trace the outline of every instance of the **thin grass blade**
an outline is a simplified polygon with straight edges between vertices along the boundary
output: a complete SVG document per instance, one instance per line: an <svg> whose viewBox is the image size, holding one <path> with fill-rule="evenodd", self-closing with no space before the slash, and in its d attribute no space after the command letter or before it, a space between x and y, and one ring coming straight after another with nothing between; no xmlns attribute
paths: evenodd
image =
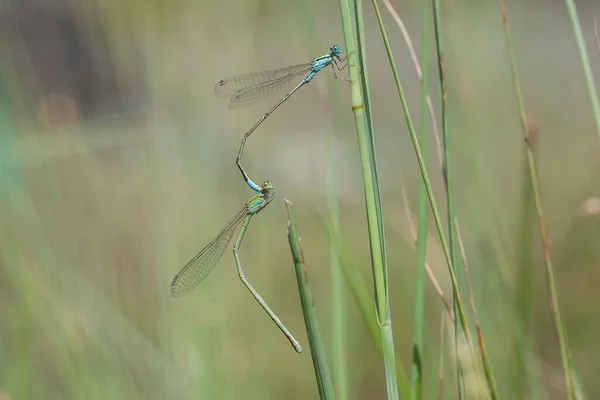
<svg viewBox="0 0 600 400"><path fill-rule="evenodd" d="M445 71L443 62L444 58L444 50L442 34L440 2L437 0L433 0L434 30L440 91L443 144L444 155L443 156L443 173L444 185L446 192L446 201L448 228L448 237L451 261L458 281L458 288L463 280L457 266L456 236L453 191L452 166L451 162L448 118L447 105L447 91ZM455 342L458 343L460 339L464 334L463 327L462 315L459 311L459 307L456 300L456 293L454 293L454 309L455 314L459 320L454 326L454 330ZM463 373L463 369L458 365L460 358L456 357L457 389L457 395L460 400L467 398L464 389L465 385Z"/></svg>
<svg viewBox="0 0 600 400"><path fill-rule="evenodd" d="M291 201L285 200L289 220L288 225L288 239L296 273L298 287L311 353L314 370L320 396L321 399L330 400L335 399L333 386L328 366L324 347L319 329L311 290L308 279L307 270L293 214L292 205Z"/></svg>
<svg viewBox="0 0 600 400"><path fill-rule="evenodd" d="M567 399L571 400L575 398L573 367L571 363L571 354L565 325L560 303L557 283L549 245L544 214L541 202L541 193L537 166L529 134L530 130L521 89L508 21L506 6L504 0L500 0L505 37L519 114L531 186L538 223L538 228L542 245L542 249L549 292L550 307L554 320L554 325L557 335L561 356ZM580 49L582 60L587 54L584 49ZM572 18L577 18L573 4L573 13ZM578 30L574 27L577 36ZM578 20L572 22L578 24ZM591 92L595 93L595 87Z"/></svg>
<svg viewBox="0 0 600 400"><path fill-rule="evenodd" d="M423 357L424 351L423 342L425 304L426 253L427 241L427 196L424 182L421 178L419 183L418 202L418 225L416 247L416 262L415 295L413 337L413 354L411 379L413 400L421 400L422 396L423 374ZM420 144L423 152L424 162L427 163L428 113L427 109L428 89L428 53L429 49L428 45L429 17L428 9L429 1L423 1L423 65L422 94Z"/></svg>
<svg viewBox="0 0 600 400"><path fill-rule="evenodd" d="M586 46L583 32L574 0L565 0L565 5L567 9L573 30L574 36L584 75L592 109L592 113L596 127L596 134L600 140L600 103L592 70Z"/></svg>

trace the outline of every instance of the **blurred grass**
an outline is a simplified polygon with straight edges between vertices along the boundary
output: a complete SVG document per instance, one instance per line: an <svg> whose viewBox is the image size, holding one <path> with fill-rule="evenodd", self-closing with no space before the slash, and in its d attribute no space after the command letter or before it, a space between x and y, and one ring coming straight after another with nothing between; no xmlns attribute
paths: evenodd
<svg viewBox="0 0 600 400"><path fill-rule="evenodd" d="M15 71L14 58L4 47L1 54L2 101L0 155L0 387L11 399L118 398L136 399L193 398L220 399L317 398L310 357L298 357L249 297L236 276L233 260L227 253L219 266L194 293L181 300L170 299L167 288L173 274L218 231L221 225L249 194L235 168L234 159L241 135L270 102L233 112L211 93L214 83L225 76L306 61L317 55L306 50L305 37L287 3L268 1L200 3L182 1L171 7L143 12L134 6L100 2L86 12L101 19L113 65L125 87L133 75L144 84L139 107L127 113L50 129L40 129L33 107ZM520 287L522 248L522 150L497 4L474 6L458 2L443 6L447 73L456 100L449 116L455 140L461 144L453 158L456 212L469 254L477 304L500 393L510 399L514 364L515 320L522 314L513 301ZM562 6L530 2L511 6L511 25L524 94L539 127L537 158L547 222L574 363L589 399L600 396L596 378L600 311L596 297L600 252L597 248L598 212L594 202L600 182L594 124L567 17ZM303 247L316 267L311 269L311 283L316 304L330 302L329 244L320 214L327 204L326 145L332 111L351 122L347 85L323 74L273 116L247 146L247 166L253 178L270 179L278 190L274 205L285 197L294 198L296 220L302 221ZM391 305L398 358L406 364L411 358L414 251L406 245L398 170L402 171L414 200L419 180L406 135L397 135L401 120L373 13L365 9L373 110L387 239ZM303 331L285 233L285 208L271 206L252 225L241 252L249 277L294 333ZM337 136L332 140L341 228L359 274L370 286L368 243L354 137ZM528 382L540 388L539 398L563 398L559 355L548 310L539 247L534 243L528 250L533 261L529 322L535 345L530 354L538 367L523 366ZM386 396L380 356L353 302L348 302L347 362L352 400ZM439 317L437 295L428 288L424 329L424 398L433 398L437 392ZM309 2L323 44L342 42L337 3ZM402 40L392 42L400 70L405 71L409 103L419 105L420 87ZM419 37L420 7L395 3L414 39ZM427 259L439 274L447 294L450 290L437 243L429 236ZM593 15L600 15L597 4L578 6L588 43L593 45ZM327 96L331 85L341 92L342 109ZM435 193L444 193L440 175L432 176ZM330 307L319 307L319 320L331 319ZM328 324L320 325L327 346L332 334ZM597 75L600 63L592 57L592 68Z"/></svg>

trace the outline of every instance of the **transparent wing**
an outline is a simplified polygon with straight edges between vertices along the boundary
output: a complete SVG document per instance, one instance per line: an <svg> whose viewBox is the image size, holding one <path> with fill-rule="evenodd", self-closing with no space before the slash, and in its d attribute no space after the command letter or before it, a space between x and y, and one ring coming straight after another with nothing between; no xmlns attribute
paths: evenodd
<svg viewBox="0 0 600 400"><path fill-rule="evenodd" d="M222 256L224 252L227 248L232 238L236 228L248 214L247 208L245 205L227 224L219 234L209 244L175 275L172 281L170 290L173 297L181 297L188 293L198 285L212 270Z"/></svg>
<svg viewBox="0 0 600 400"><path fill-rule="evenodd" d="M269 71L265 71L236 76L222 80L215 85L215 91L218 95L230 97L230 107L235 108L242 107L272 94L284 85L288 83L294 78L303 75L307 75L312 67L311 63L305 63Z"/></svg>
<svg viewBox="0 0 600 400"><path fill-rule="evenodd" d="M303 70L303 72L296 74L286 76L279 79L260 86L243 89L239 91L231 97L229 107L233 109L244 107L261 99L269 96L277 91L292 80L300 76L304 77L309 73Z"/></svg>

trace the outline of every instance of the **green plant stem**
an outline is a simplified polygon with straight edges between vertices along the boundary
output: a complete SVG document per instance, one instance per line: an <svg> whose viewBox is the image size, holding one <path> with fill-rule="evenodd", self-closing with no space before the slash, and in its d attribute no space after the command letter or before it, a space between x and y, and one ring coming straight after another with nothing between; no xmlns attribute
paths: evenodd
<svg viewBox="0 0 600 400"><path fill-rule="evenodd" d="M455 234L456 242L461 252L465 275L468 284L467 286L475 319L475 325L477 330L482 360L484 360L484 366L488 359L487 352L484 345L482 330L478 321L472 288L469 282L469 277L466 256L464 255L458 219L454 217ZM384 4L401 31L407 45L417 73L421 82L423 81L423 74L421 70L420 64L408 33L400 17L393 7L389 0L384 0ZM438 131L432 104L429 95L426 102L429 110L429 114L431 119L433 133L437 143L438 151L439 163L442 169L441 173L442 177L446 176L443 157L442 141ZM441 28L439 8L439 1L434 1L435 30L437 43L441 44ZM456 262L456 246L452 245L453 241L451 237L451 250L453 262ZM460 326L454 325L459 335L455 336L457 339L462 334ZM445 88L445 79L440 79L440 85ZM464 397L464 391L459 391L459 397ZM450 314L457 314L454 310ZM444 53L440 50L439 55ZM439 61L437 66L441 67ZM440 89L440 93L445 92ZM452 176L449 172L447 176ZM453 206L448 208L453 210ZM458 368L456 372L461 372ZM439 72L444 71L440 68ZM490 367L488 362L488 371ZM459 358L455 361L459 362Z"/></svg>
<svg viewBox="0 0 600 400"><path fill-rule="evenodd" d="M506 6L503 0L500 0L503 18L504 29L517 101L529 173L541 240L543 256L545 265L550 297L551 308L554 319L554 323L559 342L565 382L566 393L569 400L573 400L574 396L573 388L574 386L571 371L571 360L566 329L564 325L560 303L554 268L552 262L540 194L538 173L530 137L528 124L522 95L521 91L508 22Z"/></svg>
<svg viewBox="0 0 600 400"><path fill-rule="evenodd" d="M593 75L591 68L590 61L587 53L585 41L575 4L574 0L565 0L565 4L567 9L573 30L577 47L581 62L591 104L596 127L596 132L599 139L600 139L600 105Z"/></svg>
<svg viewBox="0 0 600 400"><path fill-rule="evenodd" d="M428 198L431 206L432 212L448 268L451 281L455 295L459 320L465 335L468 348L474 360L476 359L472 347L473 341L468 326L468 322L461 297L450 252L449 247L444 234L443 228L431 186L426 167L410 114L397 69L378 5L376 0L371 0L376 14L382 37L386 50L399 95L406 122L425 186ZM497 399L497 394L495 390L495 385L492 379L486 374L492 397Z"/></svg>
<svg viewBox="0 0 600 400"><path fill-rule="evenodd" d="M575 400L586 400L586 398L582 382L577 372L573 367L571 371L571 372L573 379Z"/></svg>
<svg viewBox="0 0 600 400"><path fill-rule="evenodd" d="M532 251L535 232L535 220L533 216L535 212L531 184L528 174L528 167L526 162L523 166L522 180L521 205L519 220L519 227L517 272L518 276L515 303L515 307L518 319L519 333L515 338L515 358L516 362L510 373L515 393L521 398L525 398L529 395L527 366L529 362L532 342L531 330L532 322L533 286ZM536 138L529 135L532 152L536 151Z"/></svg>
<svg viewBox="0 0 600 400"><path fill-rule="evenodd" d="M334 159L332 152L333 146L332 142L334 139L333 134L329 134L327 147L328 153L328 162L327 175L329 223L331 230L329 244L330 252L331 284L332 314L333 356L333 367L335 391L339 400L345 400L349 398L349 387L348 370L345 356L347 339L347 321L344 285L343 280L343 275L337 250L336 243L331 237L339 238L341 234L338 206L335 194L335 182Z"/></svg>
<svg viewBox="0 0 600 400"><path fill-rule="evenodd" d="M354 40L351 30L345 42L348 55L348 68L350 79L352 106L357 132L359 152L361 163L361 168L365 190L365 198L367 213L367 220L373 268L377 311L379 324L383 324L387 316L386 294L387 290L385 271L383 263L383 254L379 234L378 219L376 215L376 207L375 184L373 180L373 173L369 147L365 125L365 116L363 98L359 81L359 74L357 68L357 50L354 46ZM347 1L341 0L346 7L342 6L342 14L351 12ZM346 23L343 23L346 37ZM342 17L344 22L351 19Z"/></svg>
<svg viewBox="0 0 600 400"><path fill-rule="evenodd" d="M323 345L319 329L313 301L312 292L309 284L307 271L293 213L292 204L289 200L285 200L289 220L288 225L288 239L296 274L298 287L307 334L311 351L311 355L316 379L320 396L320 399L334 399L334 391L327 363L324 345Z"/></svg>
<svg viewBox="0 0 600 400"><path fill-rule="evenodd" d="M425 186L428 198L445 257L447 263L449 268L449 273L453 287L453 290L457 292L457 301L462 320L463 328L469 342L471 339L467 326L467 319L459 292L447 242L444 233L436 202L433 194L429 177L426 168L407 104L399 78L396 66L395 65L385 30L381 19L381 15L376 1L373 1L382 34L394 76L401 100L402 106L409 132L415 151L420 170Z"/></svg>
<svg viewBox="0 0 600 400"><path fill-rule="evenodd" d="M330 239L331 301L331 310L332 316L331 323L332 337L332 369L334 389L338 399L345 400L349 399L350 383L348 376L348 365L346 358L348 329L347 324L347 306L345 300L345 294L343 276L335 243ZM340 235L340 221L336 191L336 182L335 159L333 151L339 124L342 118L341 113L341 98L338 81L327 80L327 89L329 100L333 107L333 127L327 134L327 172L327 203L329 226L336 231L336 235ZM311 53L318 54L324 47L320 38L318 26L315 16L311 11L308 2L301 0L290 2L294 7L293 11L298 18L295 18L297 27L302 33Z"/></svg>
<svg viewBox="0 0 600 400"><path fill-rule="evenodd" d="M385 253L385 245L382 216L375 156L372 122L370 115L370 102L366 77L366 65L362 21L362 12L360 1L352 0L340 0L340 10L346 50L348 55L348 69L350 81L352 108L356 127L364 190L370 247L372 272L374 284L375 299L378 322L381 330L382 348L386 381L386 387L388 399L399 399L391 316L389 309L389 299ZM360 64L360 75L357 67ZM355 25L353 30L353 21Z"/></svg>
<svg viewBox="0 0 600 400"><path fill-rule="evenodd" d="M456 248L456 239L454 222L453 187L451 169L451 161L449 139L449 131L447 109L447 91L445 71L443 45L441 29L441 21L439 0L433 0L434 27L438 70L439 78L441 101L441 110L443 146L444 154L442 169L442 175L444 182L446 193L446 201L448 225L448 236L450 248L450 257L455 268L457 267ZM462 368L458 365L460 362L460 357L456 358L457 391L459 399L465 399L466 395L464 389L464 378ZM455 312L459 319L460 323L454 324L455 345L458 345L459 339L463 335L461 318L456 300L456 292L453 293Z"/></svg>
<svg viewBox="0 0 600 400"><path fill-rule="evenodd" d="M373 304L370 299L369 291L364 281L359 274L351 251L343 242L343 238L339 232L336 232L330 220L327 225L327 229L330 241L335 244L342 273L362 317L363 322L379 351L382 351L381 331L377 322L377 318L373 315ZM401 362L398 359L397 366L397 375L398 387L402 398L408 399L411 397L409 380Z"/></svg>
<svg viewBox="0 0 600 400"><path fill-rule="evenodd" d="M440 83L440 88L442 96L442 122L444 153L444 179L447 195L448 224L450 247L452 262L455 267L458 265L457 256L459 249L463 250L463 265L472 307L478 340L481 358L487 383L489 388L491 397L495 400L499 397L495 380L488 354L486 350L484 338L477 314L473 291L469 274L466 255L462 244L458 226L458 221L455 216L454 210L453 185L450 157L450 147L448 119L448 100L447 83L445 74L444 55L441 27L441 20L439 0L434 0L435 34L438 59L438 67ZM458 328L455 332L456 338L462 334ZM459 395L464 395L464 391L459 391ZM465 383L461 376L461 384ZM459 385L459 388L464 389L463 385ZM456 329L460 324L455 324Z"/></svg>
<svg viewBox="0 0 600 400"><path fill-rule="evenodd" d="M423 330L425 302L425 271L427 232L427 201L425 185L421 178L419 185L418 202L418 221L416 247L416 268L413 340L412 383L412 400L418 400L422 399L423 369ZM429 24L428 1L423 1L423 70L422 81L421 125L420 140L425 163L427 155L428 116L427 109L428 87L428 36Z"/></svg>

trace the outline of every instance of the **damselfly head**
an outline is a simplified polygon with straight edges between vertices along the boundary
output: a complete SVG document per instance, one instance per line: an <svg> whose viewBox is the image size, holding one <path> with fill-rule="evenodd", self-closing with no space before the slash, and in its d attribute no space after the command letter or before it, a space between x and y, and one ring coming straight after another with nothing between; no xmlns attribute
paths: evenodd
<svg viewBox="0 0 600 400"><path fill-rule="evenodd" d="M261 186L261 189L260 196L262 200L260 207L255 213L259 213L263 209L271 202L275 195L275 189L271 183L271 182L267 180L267 181L263 182Z"/></svg>
<svg viewBox="0 0 600 400"><path fill-rule="evenodd" d="M341 53L341 47L337 44L330 47L330 55L333 56L337 55Z"/></svg>
<svg viewBox="0 0 600 400"><path fill-rule="evenodd" d="M271 190L274 188L270 181L268 180L264 182L263 182L261 186L262 191Z"/></svg>

